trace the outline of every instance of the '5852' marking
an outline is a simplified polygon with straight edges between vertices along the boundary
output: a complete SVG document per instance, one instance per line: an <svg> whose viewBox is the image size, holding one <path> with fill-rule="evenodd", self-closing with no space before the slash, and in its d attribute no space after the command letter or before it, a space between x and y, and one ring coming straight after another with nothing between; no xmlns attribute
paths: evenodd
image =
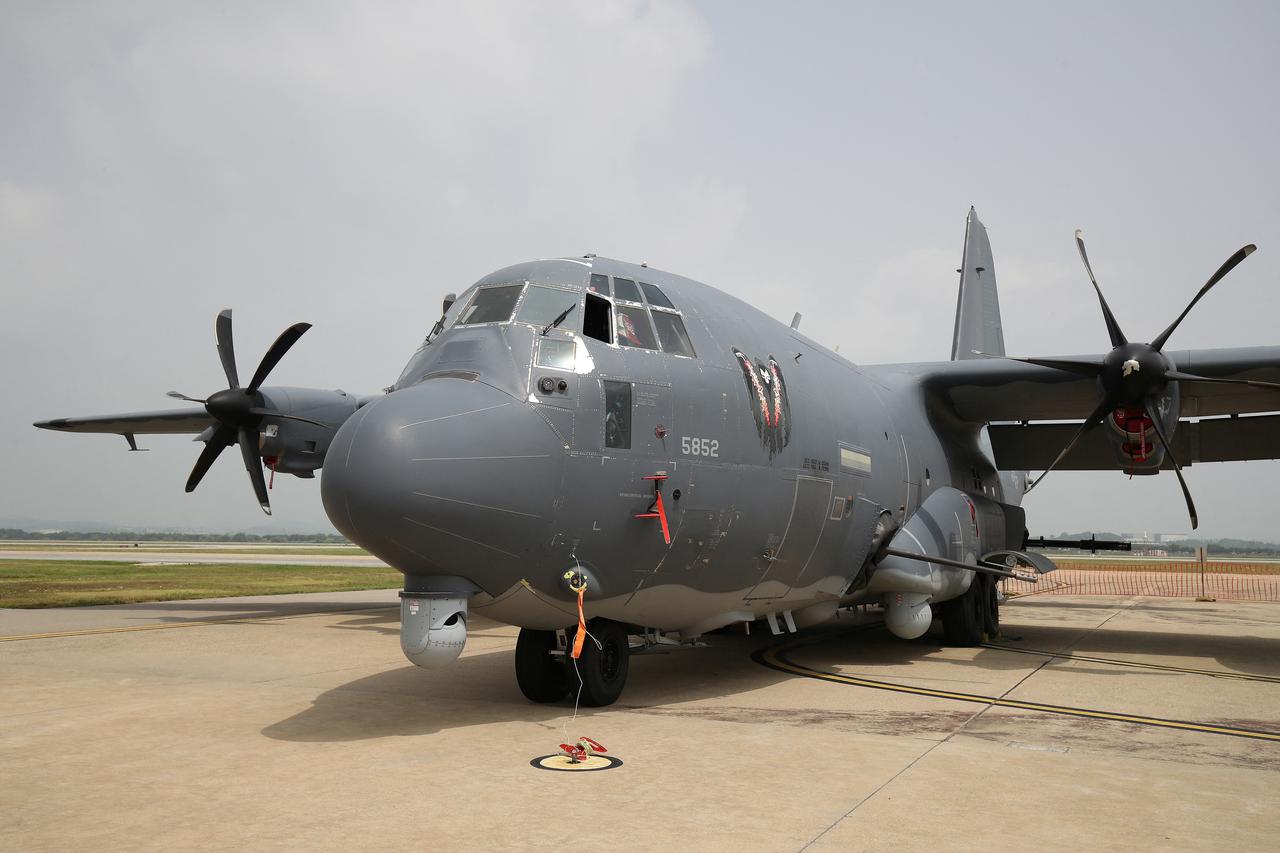
<svg viewBox="0 0 1280 853"><path fill-rule="evenodd" d="M681 436L681 450L683 454L699 456L718 457L719 440L715 439Z"/></svg>

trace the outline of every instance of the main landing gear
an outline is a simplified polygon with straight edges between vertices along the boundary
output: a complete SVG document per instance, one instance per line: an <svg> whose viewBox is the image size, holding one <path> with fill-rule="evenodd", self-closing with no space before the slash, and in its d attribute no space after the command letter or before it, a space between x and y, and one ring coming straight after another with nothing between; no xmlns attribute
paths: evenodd
<svg viewBox="0 0 1280 853"><path fill-rule="evenodd" d="M948 645L970 647L980 645L985 637L993 640L999 633L998 593L995 578L983 573L976 573L968 589L964 594L941 605L940 614L943 624L944 639Z"/></svg>
<svg viewBox="0 0 1280 853"><path fill-rule="evenodd" d="M557 632L521 628L518 638L515 657L516 678L521 691L531 702L552 703L577 694L581 685L580 701L583 705L597 707L609 705L616 701L624 688L629 668L629 641L626 625L597 617L587 622L587 633L580 657L576 661L570 656L577 630L576 626L565 631L565 645L561 646Z"/></svg>

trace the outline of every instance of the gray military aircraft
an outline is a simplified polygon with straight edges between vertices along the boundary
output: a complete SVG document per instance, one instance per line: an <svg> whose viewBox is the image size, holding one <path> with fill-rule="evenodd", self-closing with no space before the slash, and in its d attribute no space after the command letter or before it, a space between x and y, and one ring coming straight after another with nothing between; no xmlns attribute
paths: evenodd
<svg viewBox="0 0 1280 853"><path fill-rule="evenodd" d="M612 704L624 688L630 655L696 639L731 624L763 619L775 633L798 631L859 602L882 604L888 630L905 639L919 637L940 617L946 642L971 646L998 629L998 578L1053 569L1045 557L1025 552L1027 470L1084 469L1149 474L1172 468L1181 485L1194 528L1198 518L1180 468L1182 464L1280 457L1280 415L1238 416L1280 410L1280 347L1166 351L1164 346L1192 306L1255 247L1246 245L1222 265L1179 316L1150 343L1129 342L1102 295L1077 232L1078 248L1100 302L1113 349L1100 355L1037 358L1005 356L992 252L985 230L972 209L967 219L951 362L857 366L789 326L712 287L651 268L590 255L522 263L490 274L454 298L393 386L376 395L264 386L267 375L309 326L292 325L270 348L247 386L239 385L229 310L217 316L216 342L229 387L202 399L171 393L202 408L40 421L40 428L133 436L145 433L198 433L205 445L185 486L191 492L224 448L238 445L260 506L270 513L264 469L310 478L323 465L322 496L327 515L346 536L403 573L401 644L410 661L425 667L454 661L464 646L469 611L520 627L514 665L520 690L533 702L559 702L578 686L568 663L582 605L590 638L575 663L585 704Z"/></svg>

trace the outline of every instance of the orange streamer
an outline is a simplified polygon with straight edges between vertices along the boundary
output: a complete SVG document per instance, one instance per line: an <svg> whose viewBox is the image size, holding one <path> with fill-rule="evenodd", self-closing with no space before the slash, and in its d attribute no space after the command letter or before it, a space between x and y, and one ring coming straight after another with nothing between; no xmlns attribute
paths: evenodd
<svg viewBox="0 0 1280 853"><path fill-rule="evenodd" d="M576 660L580 658L586 636L586 629L583 605L584 597L586 586L585 581L582 586L578 588L578 628L574 640L572 654L572 658Z"/></svg>

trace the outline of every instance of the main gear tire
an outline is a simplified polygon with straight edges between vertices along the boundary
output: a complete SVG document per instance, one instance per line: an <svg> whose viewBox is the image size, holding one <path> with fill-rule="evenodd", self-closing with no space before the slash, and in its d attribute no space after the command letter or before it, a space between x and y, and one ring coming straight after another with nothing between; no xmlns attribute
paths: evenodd
<svg viewBox="0 0 1280 853"><path fill-rule="evenodd" d="M998 578L987 576L984 578L986 589L986 605L984 611L983 629L988 641L993 641L1000 635Z"/></svg>
<svg viewBox="0 0 1280 853"><path fill-rule="evenodd" d="M948 646L973 647L981 644L983 637L987 597L985 576L977 573L963 595L944 603L942 616L944 639Z"/></svg>
<svg viewBox="0 0 1280 853"><path fill-rule="evenodd" d="M562 700L570 694L570 678L565 666L565 658L551 653L558 648L556 632L522 628L518 636L515 654L515 667L518 686L525 697L536 703L550 703Z"/></svg>
<svg viewBox="0 0 1280 853"><path fill-rule="evenodd" d="M629 641L627 628L623 624L609 620L597 618L587 623L588 635L585 640L581 656L576 662L576 674L575 678L575 661L566 658L566 671L571 694L577 689L576 678L581 677L581 703L586 706L599 707L611 705L619 698L625 685L629 669ZM569 649L573 647L576 626L568 631Z"/></svg>

